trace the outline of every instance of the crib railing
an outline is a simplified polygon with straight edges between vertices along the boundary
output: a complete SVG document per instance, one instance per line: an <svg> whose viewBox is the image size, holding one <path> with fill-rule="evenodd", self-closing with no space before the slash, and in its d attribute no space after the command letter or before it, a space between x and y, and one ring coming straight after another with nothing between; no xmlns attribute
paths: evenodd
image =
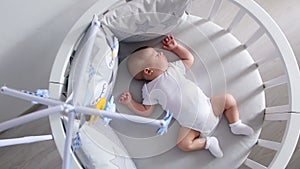
<svg viewBox="0 0 300 169"><path fill-rule="evenodd" d="M300 128L300 102L300 77L299 68L293 52L285 36L279 27L267 12L263 9L253 0L215 0L212 4L211 9L207 17L208 20L215 21L220 17L225 17L217 15L223 8L227 8L225 4L233 6L237 11L228 27L223 25L224 30L232 33L235 28L240 26L242 22L246 17L251 19L258 27L256 31L242 42L244 49L248 49L252 47L260 47L251 54L259 72L263 78L270 74L271 69L264 71L265 67L275 61L279 61L282 65L282 69L283 74L267 79L263 79L263 87L266 97L266 105L264 123L262 131L273 123L284 122L285 126L284 134L278 140L282 141L273 141L273 138L262 138L262 133L255 147L259 147L259 151L263 150L268 153L260 153L265 155L268 154L269 150L274 151L272 159L268 164L252 151L241 168L246 167L257 169L281 169L286 167L293 154L293 153L298 141ZM283 90L284 86L286 88L287 98L282 98L287 100L285 104L276 103L272 103L272 93L277 92L277 90ZM263 55L258 52L262 47L254 45L262 41L268 45L273 46L276 54L269 54ZM262 37L269 39L267 43ZM237 39L241 38L237 35L235 35Z"/></svg>
<svg viewBox="0 0 300 169"><path fill-rule="evenodd" d="M272 45L276 54L267 54L263 55L256 50L251 54L256 66L262 77L268 76L270 70L265 71L267 65L275 61L280 61L282 68L282 74L271 78L263 78L264 84L262 87L266 92L266 99L265 120L261 134L256 145L253 150L245 161L243 166L256 169L280 169L286 167L292 155L298 141L300 128L300 104L295 103L300 100L300 78L299 69L293 52L286 38L278 26L268 14L257 4L252 0L215 0L206 2L212 2L211 9L208 13L207 19L214 21L218 20L220 12L225 5L223 4L228 4L235 7L236 11L231 11L226 13L235 13L229 25L223 26L224 30L233 33L235 29L243 25L244 18L249 18L257 25L257 29L248 37L242 41L242 50L247 49L248 51L252 48L257 48L257 44L261 43L262 39L268 39L265 45ZM60 99L65 77L59 72L64 72L67 66L68 60L67 56L71 55L72 51L68 50L73 48L73 42L82 32L90 19L83 18L90 16L87 14L78 22L80 29L72 30L65 40L66 41L59 51L58 55L65 56L61 61L56 59L53 70L58 72L51 73L51 79L49 87L52 92L52 97ZM56 142L59 151L63 151L63 139L65 136L58 116L50 116L52 129L60 132L53 133L57 140L62 140ZM284 129L282 136L274 142L274 138L263 136L264 130L274 123L283 123ZM286 103L282 104L278 103L274 104L268 103L272 101L272 94L281 88L281 86L285 86L287 95ZM267 163L260 159L259 155L256 155L255 149L266 151L274 151L273 156L271 161ZM237 39L242 39L243 37L236 34ZM93 11L100 11L95 9Z"/></svg>

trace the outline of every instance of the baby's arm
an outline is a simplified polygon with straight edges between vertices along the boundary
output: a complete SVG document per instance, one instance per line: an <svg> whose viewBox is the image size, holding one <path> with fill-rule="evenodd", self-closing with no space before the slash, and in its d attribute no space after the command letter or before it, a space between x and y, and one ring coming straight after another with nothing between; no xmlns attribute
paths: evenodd
<svg viewBox="0 0 300 169"><path fill-rule="evenodd" d="M132 110L137 114L143 116L149 116L153 113L154 107L153 105L144 105L134 100L129 92L125 92L120 96L119 101L119 102L123 104L128 106L128 108Z"/></svg>
<svg viewBox="0 0 300 169"><path fill-rule="evenodd" d="M186 48L177 43L173 35L169 35L161 42L165 45L162 47L167 50L171 51L178 55L178 56L182 61L187 69L190 69L194 62L194 57L190 51Z"/></svg>

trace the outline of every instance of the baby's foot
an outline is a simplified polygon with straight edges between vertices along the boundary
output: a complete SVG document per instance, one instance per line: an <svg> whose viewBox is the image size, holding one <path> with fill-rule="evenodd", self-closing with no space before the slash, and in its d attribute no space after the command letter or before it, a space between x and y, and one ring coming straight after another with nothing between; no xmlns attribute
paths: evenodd
<svg viewBox="0 0 300 169"><path fill-rule="evenodd" d="M233 134L240 135L252 135L254 132L252 128L245 124L241 122L241 120L238 121L234 123L230 124L229 125Z"/></svg>
<svg viewBox="0 0 300 169"><path fill-rule="evenodd" d="M216 137L207 137L206 140L206 144L205 149L208 149L212 155L216 156L215 157L219 158L223 157L223 153L219 145L219 143Z"/></svg>

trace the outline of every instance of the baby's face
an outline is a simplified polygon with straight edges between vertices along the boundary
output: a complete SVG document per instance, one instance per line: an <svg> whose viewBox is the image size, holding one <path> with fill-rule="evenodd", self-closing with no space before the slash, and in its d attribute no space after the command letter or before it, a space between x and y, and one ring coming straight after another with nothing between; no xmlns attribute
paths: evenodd
<svg viewBox="0 0 300 169"><path fill-rule="evenodd" d="M163 52L159 52L157 51L153 48L147 48L143 51L141 52L144 57L145 55L146 63L149 65L145 66L144 67L144 68L148 67L152 69L150 70L156 71L161 70L158 72L163 72L167 69L168 65L168 61L166 56L165 56ZM143 72L140 72L133 77L137 80L144 80L144 77Z"/></svg>
<svg viewBox="0 0 300 169"><path fill-rule="evenodd" d="M145 52L146 52L146 56L147 54L151 60L150 61L154 66L155 64L155 68L158 69L165 69L164 67L166 66L163 66L168 64L168 61L166 56L165 56L163 52L159 52L157 51L153 48L147 48Z"/></svg>

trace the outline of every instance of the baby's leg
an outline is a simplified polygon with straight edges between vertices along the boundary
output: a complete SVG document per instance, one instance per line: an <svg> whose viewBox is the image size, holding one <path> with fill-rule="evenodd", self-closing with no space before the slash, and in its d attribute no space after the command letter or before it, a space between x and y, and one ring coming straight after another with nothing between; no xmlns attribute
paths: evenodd
<svg viewBox="0 0 300 169"><path fill-rule="evenodd" d="M214 96L211 99L211 100L213 111L214 112L216 116L220 116L223 112L224 113L229 123L231 124L239 120L240 120L239 113L236 101L233 96L229 94L224 94L226 95Z"/></svg>
<svg viewBox="0 0 300 169"><path fill-rule="evenodd" d="M195 130L184 127L181 127L179 131L178 138L178 146L181 150L186 151L191 151L207 149L211 152L214 156L219 158L223 156L223 153L221 149L220 148L218 141L215 137L212 137L200 138L200 132Z"/></svg>
<svg viewBox="0 0 300 169"><path fill-rule="evenodd" d="M242 123L239 117L239 113L237 103L235 99L232 95L228 94L224 94L226 95L217 96L213 96L211 99L212 106L214 113L218 116L224 113L228 121L231 128L231 130L234 134L249 135L253 134L253 129L245 124Z"/></svg>

